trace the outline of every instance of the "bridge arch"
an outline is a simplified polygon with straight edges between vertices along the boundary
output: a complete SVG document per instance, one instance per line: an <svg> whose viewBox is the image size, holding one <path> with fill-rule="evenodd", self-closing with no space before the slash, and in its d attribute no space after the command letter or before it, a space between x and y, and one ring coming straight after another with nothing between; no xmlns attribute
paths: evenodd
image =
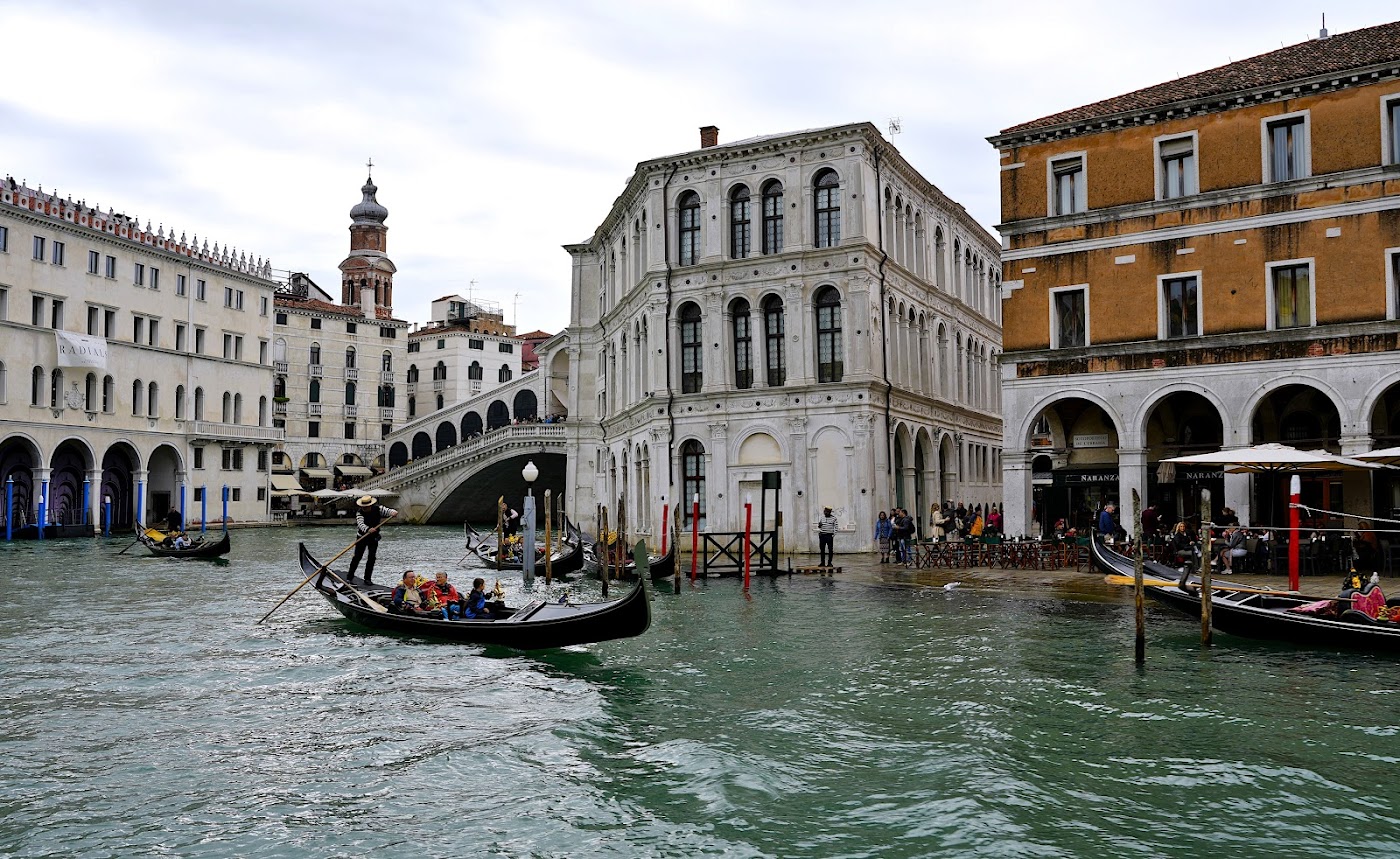
<svg viewBox="0 0 1400 859"><path fill-rule="evenodd" d="M432 440L426 432L421 431L415 434L412 444L412 455L413 459L417 459L428 456L432 453Z"/></svg>
<svg viewBox="0 0 1400 859"><path fill-rule="evenodd" d="M391 468L402 466L408 461L408 447L402 442L396 442L391 445L388 455L388 463Z"/></svg>
<svg viewBox="0 0 1400 859"><path fill-rule="evenodd" d="M474 411L468 411L463 416L461 424L461 437L463 441L482 434L483 430L483 422L481 416Z"/></svg>
<svg viewBox="0 0 1400 859"><path fill-rule="evenodd" d="M509 410L503 401L499 400L493 400L489 406L487 412L487 429L491 430L510 425L511 422Z"/></svg>
<svg viewBox="0 0 1400 859"><path fill-rule="evenodd" d="M533 420L538 417L538 400L534 391L527 388L517 392L514 398L513 405L514 417L519 420Z"/></svg>
<svg viewBox="0 0 1400 859"><path fill-rule="evenodd" d="M456 428L451 421L443 421L438 426L436 432L436 450L440 451L456 445L457 441L457 437Z"/></svg>

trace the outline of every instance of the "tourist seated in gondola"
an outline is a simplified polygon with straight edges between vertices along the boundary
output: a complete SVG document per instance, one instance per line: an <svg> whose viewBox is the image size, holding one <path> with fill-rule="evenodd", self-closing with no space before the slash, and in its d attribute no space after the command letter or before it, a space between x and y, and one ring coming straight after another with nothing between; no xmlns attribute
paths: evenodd
<svg viewBox="0 0 1400 859"><path fill-rule="evenodd" d="M485 581L479 577L473 580L473 588L466 598L463 610L463 617L477 619L489 619L493 616L484 591Z"/></svg>
<svg viewBox="0 0 1400 859"><path fill-rule="evenodd" d="M190 540L186 534L182 532L175 534L172 542L173 548L181 550L189 548L192 545Z"/></svg>
<svg viewBox="0 0 1400 859"><path fill-rule="evenodd" d="M424 605L424 600L422 592L418 584L418 578L415 572L410 570L404 573L401 583L394 588L391 597L391 604L394 609L408 613L421 613Z"/></svg>
<svg viewBox="0 0 1400 859"><path fill-rule="evenodd" d="M431 612L440 612L443 619L449 620L459 619L462 613L461 597L455 586L449 583L446 572L436 572L435 580L424 585L420 590L423 597L424 608Z"/></svg>

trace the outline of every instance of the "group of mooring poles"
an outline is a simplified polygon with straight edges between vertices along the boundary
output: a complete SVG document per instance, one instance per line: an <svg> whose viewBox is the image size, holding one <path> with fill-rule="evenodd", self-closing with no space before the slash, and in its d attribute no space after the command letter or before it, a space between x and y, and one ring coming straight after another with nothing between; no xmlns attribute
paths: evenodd
<svg viewBox="0 0 1400 859"><path fill-rule="evenodd" d="M623 578L627 555L625 494L618 499L617 527L613 540L609 541L609 511L606 505L597 505L595 513L598 526L597 546L602 547L600 560L601 568L602 593L605 598L608 594L609 580L614 569L619 580ZM660 553L663 557L667 555L668 547L678 548L680 533L680 515L671 520L669 503L663 500ZM690 522L692 540L690 578L692 584L697 580L699 567L699 493L692 497ZM743 587L745 592L750 591L752 562L752 503L746 500L744 538L745 549ZM636 575L640 578L647 576L645 543L639 542L632 552ZM682 577L680 564L673 563L675 587L679 593Z"/></svg>
<svg viewBox="0 0 1400 859"><path fill-rule="evenodd" d="M1140 664L1145 662L1146 637L1145 624L1144 546L1141 516L1141 499L1137 489L1132 489L1132 508L1135 533L1134 566L1135 642L1135 661ZM1201 600L1201 644L1209 646L1212 642L1211 528L1209 515L1201 515L1201 546L1200 586ZM1210 490L1201 489L1200 510L1210 511ZM1291 551L1296 551L1296 537Z"/></svg>

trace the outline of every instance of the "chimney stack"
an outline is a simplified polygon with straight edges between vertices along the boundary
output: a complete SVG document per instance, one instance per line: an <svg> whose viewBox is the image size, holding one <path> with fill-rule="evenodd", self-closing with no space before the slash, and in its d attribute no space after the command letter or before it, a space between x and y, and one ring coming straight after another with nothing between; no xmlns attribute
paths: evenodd
<svg viewBox="0 0 1400 859"><path fill-rule="evenodd" d="M360 288L360 299L361 309L367 321L372 322L377 318L376 312L375 289L371 284L363 283Z"/></svg>
<svg viewBox="0 0 1400 859"><path fill-rule="evenodd" d="M718 135L719 131L718 127L711 125L700 127L700 142L701 148L710 148L716 146L718 142Z"/></svg>

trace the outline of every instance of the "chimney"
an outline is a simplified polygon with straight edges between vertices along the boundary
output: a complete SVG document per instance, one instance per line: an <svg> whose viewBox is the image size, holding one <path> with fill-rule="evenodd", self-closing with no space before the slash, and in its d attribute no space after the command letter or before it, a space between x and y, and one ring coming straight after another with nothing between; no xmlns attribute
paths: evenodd
<svg viewBox="0 0 1400 859"><path fill-rule="evenodd" d="M375 288L371 285L363 284L360 289L360 302L362 311L367 321L374 321L376 318L375 299Z"/></svg>
<svg viewBox="0 0 1400 859"><path fill-rule="evenodd" d="M711 125L700 127L700 142L701 148L710 148L716 146L718 142L718 135L719 131L718 127Z"/></svg>

